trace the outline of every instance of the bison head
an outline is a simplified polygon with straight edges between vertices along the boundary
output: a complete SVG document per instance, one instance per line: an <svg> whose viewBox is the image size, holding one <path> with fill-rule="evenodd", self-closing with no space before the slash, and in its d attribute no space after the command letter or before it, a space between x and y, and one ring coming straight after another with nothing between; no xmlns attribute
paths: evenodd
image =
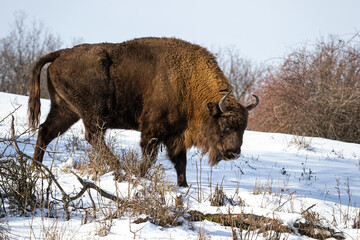
<svg viewBox="0 0 360 240"><path fill-rule="evenodd" d="M204 134L207 142L209 153L209 164L213 166L223 159L224 160L232 160L237 158L240 156L243 136L246 126L247 128L248 111L255 108L259 101L258 97L254 95L256 102L245 107L234 101L229 108L225 106L225 102L231 91L230 91L221 99L219 103L209 102L206 104L210 116L204 126Z"/></svg>

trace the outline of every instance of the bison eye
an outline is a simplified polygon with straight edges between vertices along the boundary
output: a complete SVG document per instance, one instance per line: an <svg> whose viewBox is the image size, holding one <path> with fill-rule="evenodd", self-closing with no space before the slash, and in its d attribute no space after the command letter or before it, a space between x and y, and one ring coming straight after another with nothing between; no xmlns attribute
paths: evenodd
<svg viewBox="0 0 360 240"><path fill-rule="evenodd" d="M226 127L223 129L223 133L227 133L231 131L231 128L230 127Z"/></svg>

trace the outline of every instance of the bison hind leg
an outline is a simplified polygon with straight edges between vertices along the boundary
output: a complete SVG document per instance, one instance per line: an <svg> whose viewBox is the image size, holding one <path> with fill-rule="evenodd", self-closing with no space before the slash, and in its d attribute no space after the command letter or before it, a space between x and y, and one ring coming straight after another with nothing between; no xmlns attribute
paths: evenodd
<svg viewBox="0 0 360 240"><path fill-rule="evenodd" d="M37 140L33 157L35 160L41 163L47 146L53 139L67 131L73 124L79 120L79 118L74 112L70 110L64 102L61 104L53 104L47 117L47 118L43 124L41 124L39 128ZM31 165L34 166L37 164L33 161Z"/></svg>

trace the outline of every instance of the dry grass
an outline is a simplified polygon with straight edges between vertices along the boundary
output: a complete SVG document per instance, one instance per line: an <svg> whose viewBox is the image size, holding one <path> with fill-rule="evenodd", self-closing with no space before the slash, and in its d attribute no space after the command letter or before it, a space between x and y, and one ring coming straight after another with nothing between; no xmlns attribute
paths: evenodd
<svg viewBox="0 0 360 240"><path fill-rule="evenodd" d="M241 202L241 198L238 198L239 202L237 202L232 199L234 198L229 198L225 193L221 184L220 186L217 184L214 190L214 191L210 197L210 205L213 206L221 206L230 205L232 206L240 204L240 207L242 203L239 203Z"/></svg>
<svg viewBox="0 0 360 240"><path fill-rule="evenodd" d="M59 222L56 220L47 226L43 225L41 228L43 229L40 232L40 236L36 235L35 233L33 234L34 238L34 239L51 240L59 240L66 239L65 236L65 229L59 226Z"/></svg>
<svg viewBox="0 0 360 240"><path fill-rule="evenodd" d="M263 195L268 194L272 194L273 192L272 185L272 181L268 179L267 180L265 183L261 183L257 178L253 189L253 193L254 195L258 195L263 194Z"/></svg>
<svg viewBox="0 0 360 240"><path fill-rule="evenodd" d="M303 149L307 150L311 150L312 148L311 146L312 138L308 138L303 136L298 136L294 135L289 143L289 146L295 146L299 149L297 150Z"/></svg>
<svg viewBox="0 0 360 240"><path fill-rule="evenodd" d="M354 222L352 226L352 228L356 229L360 229L360 209L356 215L355 214Z"/></svg>

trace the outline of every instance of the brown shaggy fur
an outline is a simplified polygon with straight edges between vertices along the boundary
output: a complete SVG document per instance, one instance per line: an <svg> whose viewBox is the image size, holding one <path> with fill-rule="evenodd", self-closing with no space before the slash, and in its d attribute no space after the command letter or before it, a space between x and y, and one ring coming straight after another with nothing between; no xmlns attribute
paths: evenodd
<svg viewBox="0 0 360 240"><path fill-rule="evenodd" d="M48 85L51 101L51 110L45 122L40 126L34 158L41 162L46 147L58 134L62 134L72 125L81 118L85 124L86 138L93 146L105 145L103 138L104 132L109 128L133 129L141 131L141 143L144 159L140 170L144 174L155 160L159 144L163 143L167 148L168 156L173 163L178 175L178 185L187 187L186 176L186 150L194 145L202 149L204 153L209 152L209 164L214 165L222 159L232 159L239 156L243 133L247 125L248 109L237 102L232 94L226 100L227 111L223 114L217 105L219 101L231 88L227 79L219 68L214 56L202 47L181 40L170 38L141 38L118 44L103 43L99 44L85 44L51 53L40 58L33 70L33 76L30 84L29 107L29 123L34 129L39 123L40 104L39 79L41 69L47 62L52 62L48 69Z"/></svg>

